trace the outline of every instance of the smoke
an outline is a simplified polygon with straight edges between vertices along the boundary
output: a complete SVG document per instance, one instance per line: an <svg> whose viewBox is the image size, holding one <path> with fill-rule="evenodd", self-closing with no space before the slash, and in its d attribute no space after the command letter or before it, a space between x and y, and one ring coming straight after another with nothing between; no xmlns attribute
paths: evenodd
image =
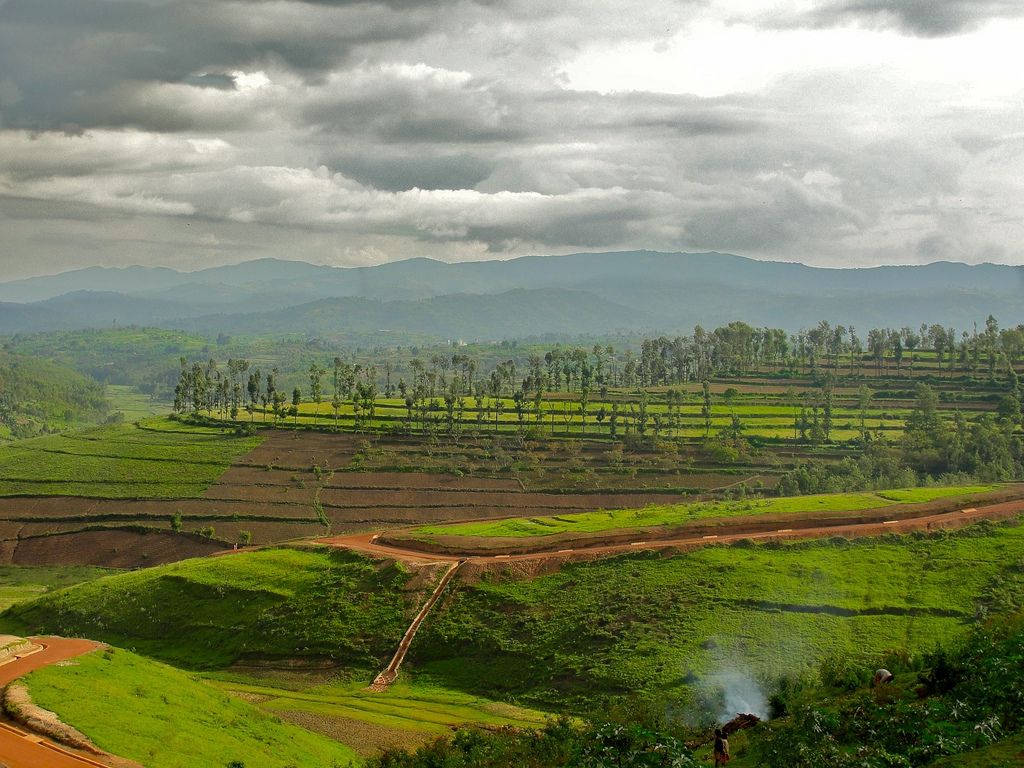
<svg viewBox="0 0 1024 768"><path fill-rule="evenodd" d="M722 691L721 705L717 715L717 723L724 724L739 714L753 714L762 719L767 719L769 712L767 696L761 686L747 673L735 670L718 674L711 682Z"/></svg>

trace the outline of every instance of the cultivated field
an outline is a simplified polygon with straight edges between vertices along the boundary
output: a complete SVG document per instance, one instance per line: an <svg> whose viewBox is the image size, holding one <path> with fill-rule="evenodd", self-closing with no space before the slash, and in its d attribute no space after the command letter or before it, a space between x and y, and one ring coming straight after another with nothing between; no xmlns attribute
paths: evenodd
<svg viewBox="0 0 1024 768"><path fill-rule="evenodd" d="M674 503L682 496L698 495L744 482L769 488L780 468L767 466L721 470L659 454L611 452L601 445L478 440L442 448L428 440L268 429L253 437L164 419L150 419L140 422L24 441L0 450L0 554L6 562L29 565L73 563L126 567L157 564L249 542L263 544L327 534L381 529L419 523L529 515L571 514L591 510Z"/></svg>

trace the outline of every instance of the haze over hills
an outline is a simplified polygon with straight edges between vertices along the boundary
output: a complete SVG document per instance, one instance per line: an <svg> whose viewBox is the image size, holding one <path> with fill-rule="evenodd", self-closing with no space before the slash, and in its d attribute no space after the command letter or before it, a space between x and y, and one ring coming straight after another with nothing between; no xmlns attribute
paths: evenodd
<svg viewBox="0 0 1024 768"><path fill-rule="evenodd" d="M449 263L420 258L369 267L339 268L268 259L186 273L162 267L92 268L0 284L0 334L131 324L158 325L211 333L299 333L328 334L386 329L447 337L493 339L547 333L572 335L629 331L679 332L738 320L796 330L828 317L861 327L876 325L917 325L925 321L965 328L993 313L1005 324L1024 321L1024 267L940 262L923 266L893 266L846 270L818 268L792 263L760 261L724 253L664 253L640 251L523 257L513 260Z"/></svg>

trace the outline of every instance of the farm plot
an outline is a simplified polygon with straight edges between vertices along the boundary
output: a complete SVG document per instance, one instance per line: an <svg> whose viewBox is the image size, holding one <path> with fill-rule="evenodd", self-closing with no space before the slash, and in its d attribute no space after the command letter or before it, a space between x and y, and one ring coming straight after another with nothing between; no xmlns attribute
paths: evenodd
<svg viewBox="0 0 1024 768"><path fill-rule="evenodd" d="M741 518L745 531L775 530L787 526L826 525L861 521L866 522L941 513L967 505L1005 501L1024 497L1024 486L979 485L939 488L918 488L873 492L833 494L726 502L706 502L537 517L508 518L503 520L431 525L387 533L381 541L391 545L442 551L483 554L512 548L516 552L619 541L624 536L658 539L719 532L726 529L731 518Z"/></svg>
<svg viewBox="0 0 1024 768"><path fill-rule="evenodd" d="M0 448L0 496L53 495L111 498L176 498L197 496L218 478L235 459L254 448L261 440L255 437L236 437L219 429L185 426L161 418L130 425L102 427L76 433L35 438Z"/></svg>
<svg viewBox="0 0 1024 768"><path fill-rule="evenodd" d="M687 695L687 689L714 688L737 671L758 680L807 671L829 657L873 669L886 652L918 652L957 635L986 610L1022 604L1019 563L1024 554L1024 526L1008 524L976 526L955 533L759 546L709 547L672 557L649 553L564 565L556 572L523 579L509 571L487 575L473 584L465 583L436 610L413 646L408 663L417 676L465 690L565 708L627 691L655 696Z"/></svg>
<svg viewBox="0 0 1024 768"><path fill-rule="evenodd" d="M725 471L693 466L675 454L627 456L592 443L551 445L545 440L509 449L485 439L438 445L431 440L270 429L250 438L164 419L151 419L132 426L105 427L84 432L25 441L0 452L0 526L0 561L45 565L75 548L75 541L90 542L76 551L95 554L92 564L135 567L208 552L237 544L264 544L323 535L382 529L389 526L499 518L515 515L538 516L677 503L681 497L746 482L770 488L778 470L771 467L739 467ZM171 537L145 537L152 530L184 534L174 547L166 543Z"/></svg>
<svg viewBox="0 0 1024 768"><path fill-rule="evenodd" d="M526 728L542 726L547 714L495 701L439 686L400 681L383 693L367 692L365 682L328 682L309 686L283 687L271 680L243 677L230 673L213 677L212 684L234 695L256 704L259 708L303 727L332 737L364 754L372 754L382 749L398 747L416 747L446 734L456 727L473 724L489 728L509 727Z"/></svg>

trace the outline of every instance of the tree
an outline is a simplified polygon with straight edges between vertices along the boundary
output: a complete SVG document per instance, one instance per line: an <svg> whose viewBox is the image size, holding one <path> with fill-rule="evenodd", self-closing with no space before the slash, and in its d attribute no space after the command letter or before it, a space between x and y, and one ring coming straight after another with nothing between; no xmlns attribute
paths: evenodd
<svg viewBox="0 0 1024 768"><path fill-rule="evenodd" d="M825 442L829 442L831 433L833 420L833 387L831 377L827 377L823 392L823 434Z"/></svg>
<svg viewBox="0 0 1024 768"><path fill-rule="evenodd" d="M710 435L712 419L712 403L710 385L710 381L706 379L702 382L703 400L701 413L704 420L705 428L705 437Z"/></svg>
<svg viewBox="0 0 1024 768"><path fill-rule="evenodd" d="M322 399L322 391L321 382L323 374L327 372L315 363L312 363L309 370L310 392L312 399L315 404L314 421L315 425L318 420L320 406Z"/></svg>
<svg viewBox="0 0 1024 768"><path fill-rule="evenodd" d="M297 418L299 411L299 407L301 403L301 390L297 387L293 389L290 413L293 417L293 423L297 424Z"/></svg>
<svg viewBox="0 0 1024 768"><path fill-rule="evenodd" d="M868 438L868 432L866 426L866 420L867 410L873 395L872 390L864 384L858 389L857 398L859 411L860 429L860 437L862 445L866 445Z"/></svg>

